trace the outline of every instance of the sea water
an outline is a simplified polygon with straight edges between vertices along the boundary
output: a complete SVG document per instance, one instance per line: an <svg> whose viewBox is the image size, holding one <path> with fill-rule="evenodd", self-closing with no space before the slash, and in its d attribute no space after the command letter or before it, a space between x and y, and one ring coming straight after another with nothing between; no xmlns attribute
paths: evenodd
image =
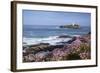
<svg viewBox="0 0 100 73"><path fill-rule="evenodd" d="M66 35L74 36L77 35L78 36L87 34L91 31L90 26L82 26L78 29L66 28L59 28L60 25L23 25L23 40L24 44L30 45L31 44L47 43L48 43L52 45L55 45L56 43L56 45L60 42L68 42L66 41L73 39L69 37L67 38L59 38L59 36Z"/></svg>

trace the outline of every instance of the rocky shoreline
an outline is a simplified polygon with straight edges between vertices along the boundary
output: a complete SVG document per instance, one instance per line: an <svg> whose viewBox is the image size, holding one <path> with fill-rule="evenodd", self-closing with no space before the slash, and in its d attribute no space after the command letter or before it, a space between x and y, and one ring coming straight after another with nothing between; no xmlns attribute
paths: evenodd
<svg viewBox="0 0 100 73"><path fill-rule="evenodd" d="M91 34L89 33L87 34L82 36L72 37L72 39L61 45L51 45L48 43L42 43L34 45L31 45L23 46L23 62L43 62L52 61L56 61L71 60L79 60L90 59L91 57L91 37L90 39ZM65 37L63 38L71 37L69 36L59 36L59 38Z"/></svg>

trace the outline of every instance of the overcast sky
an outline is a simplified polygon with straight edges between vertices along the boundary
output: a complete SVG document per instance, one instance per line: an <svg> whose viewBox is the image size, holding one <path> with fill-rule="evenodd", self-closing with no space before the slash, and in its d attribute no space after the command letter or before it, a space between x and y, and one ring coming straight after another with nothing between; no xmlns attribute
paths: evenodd
<svg viewBox="0 0 100 73"><path fill-rule="evenodd" d="M74 23L77 23L83 26L89 26L91 23L90 24L91 20L91 14L90 13L86 13L72 12L62 12L58 11L60 12L56 11L58 12L54 11L42 11L28 10L23 10L23 24L26 25L62 25Z"/></svg>

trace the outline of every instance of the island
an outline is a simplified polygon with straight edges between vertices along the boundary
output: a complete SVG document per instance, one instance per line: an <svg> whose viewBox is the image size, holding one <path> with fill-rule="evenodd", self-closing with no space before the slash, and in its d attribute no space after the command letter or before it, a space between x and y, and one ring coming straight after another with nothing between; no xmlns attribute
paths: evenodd
<svg viewBox="0 0 100 73"><path fill-rule="evenodd" d="M67 28L78 29L80 28L80 25L78 24L70 24L66 25L58 26L61 28Z"/></svg>

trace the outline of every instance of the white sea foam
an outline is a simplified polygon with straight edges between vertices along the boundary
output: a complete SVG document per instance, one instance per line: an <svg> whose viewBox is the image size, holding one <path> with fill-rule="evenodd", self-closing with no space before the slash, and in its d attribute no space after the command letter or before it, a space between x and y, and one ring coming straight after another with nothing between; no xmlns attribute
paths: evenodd
<svg viewBox="0 0 100 73"><path fill-rule="evenodd" d="M23 44L26 45L30 45L42 43L49 43L51 45L56 45L60 42L66 42L72 39L73 38L60 38L57 36L50 36L52 37L42 38L23 38L23 42L27 44Z"/></svg>

